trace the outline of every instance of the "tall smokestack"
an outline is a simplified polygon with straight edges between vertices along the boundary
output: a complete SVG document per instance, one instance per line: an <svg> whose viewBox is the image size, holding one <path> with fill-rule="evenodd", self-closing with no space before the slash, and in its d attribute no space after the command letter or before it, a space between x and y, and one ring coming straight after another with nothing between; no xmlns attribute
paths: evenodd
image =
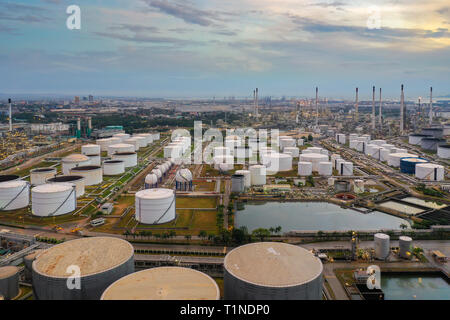
<svg viewBox="0 0 450 320"><path fill-rule="evenodd" d="M318 87L316 87L316 99L315 103L316 115L316 119L315 123L317 129L318 126L318 116L319 112L318 105Z"/></svg>
<svg viewBox="0 0 450 320"><path fill-rule="evenodd" d="M78 118L77 121L77 130L81 131L81 118Z"/></svg>
<svg viewBox="0 0 450 320"><path fill-rule="evenodd" d="M358 99L358 88L356 88L356 95L355 110L355 121L358 122L359 120L358 102L359 104Z"/></svg>
<svg viewBox="0 0 450 320"><path fill-rule="evenodd" d="M380 87L379 94L379 123L381 129L382 127L382 90Z"/></svg>
<svg viewBox="0 0 450 320"><path fill-rule="evenodd" d="M255 117L256 115L256 90L253 90L253 113Z"/></svg>
<svg viewBox="0 0 450 320"><path fill-rule="evenodd" d="M258 88L256 88L256 117L259 117L259 106L258 102L259 104L258 97Z"/></svg>
<svg viewBox="0 0 450 320"><path fill-rule="evenodd" d="M432 105L433 104L432 99L432 87L430 87L430 103L429 118L429 124L432 125L433 118L433 114Z"/></svg>
<svg viewBox="0 0 450 320"><path fill-rule="evenodd" d="M401 97L400 114L400 135L403 135L404 133L404 97L404 86L402 83L401 88Z"/></svg>
<svg viewBox="0 0 450 320"><path fill-rule="evenodd" d="M375 131L375 86L373 86L373 90L372 105L372 130Z"/></svg>
<svg viewBox="0 0 450 320"><path fill-rule="evenodd" d="M12 102L10 98L8 99L9 109L9 131L11 132L13 131L12 126Z"/></svg>

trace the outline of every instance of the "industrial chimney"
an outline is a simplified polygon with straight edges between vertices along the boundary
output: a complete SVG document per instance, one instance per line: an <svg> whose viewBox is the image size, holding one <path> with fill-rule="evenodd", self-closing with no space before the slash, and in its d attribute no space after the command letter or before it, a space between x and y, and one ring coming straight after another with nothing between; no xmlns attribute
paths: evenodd
<svg viewBox="0 0 450 320"><path fill-rule="evenodd" d="M358 105L358 86L356 89L356 96L355 111L355 121L358 122L359 120Z"/></svg>
<svg viewBox="0 0 450 320"><path fill-rule="evenodd" d="M373 90L372 105L372 119L371 117L372 123L372 130L375 131L375 86L373 86Z"/></svg>
<svg viewBox="0 0 450 320"><path fill-rule="evenodd" d="M318 105L318 87L316 87L316 98L315 102L316 116L316 128L318 128L318 116L319 112Z"/></svg>
<svg viewBox="0 0 450 320"><path fill-rule="evenodd" d="M404 133L404 97L404 86L402 83L401 88L401 97L400 114L400 135L403 135Z"/></svg>
<svg viewBox="0 0 450 320"><path fill-rule="evenodd" d="M432 98L432 87L430 87L430 102L429 119L429 123L431 127L433 120L433 116L432 103L433 105Z"/></svg>
<svg viewBox="0 0 450 320"><path fill-rule="evenodd" d="M381 129L382 127L382 90L380 87L379 94L379 123Z"/></svg>
<svg viewBox="0 0 450 320"><path fill-rule="evenodd" d="M258 88L256 88L256 116L258 119L259 115L259 108L258 101L259 103L258 98Z"/></svg>
<svg viewBox="0 0 450 320"><path fill-rule="evenodd" d="M9 131L11 132L13 131L12 126L12 102L10 98L8 99L9 109Z"/></svg>

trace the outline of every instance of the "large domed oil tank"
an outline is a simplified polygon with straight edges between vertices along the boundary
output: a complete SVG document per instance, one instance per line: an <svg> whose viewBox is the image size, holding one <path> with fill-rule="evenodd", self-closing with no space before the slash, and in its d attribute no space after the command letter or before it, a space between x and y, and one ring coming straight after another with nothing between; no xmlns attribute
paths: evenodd
<svg viewBox="0 0 450 320"><path fill-rule="evenodd" d="M72 154L62 159L62 171L64 175L69 175L71 169L80 166L85 166L90 164L91 163L89 157L86 156L81 154Z"/></svg>
<svg viewBox="0 0 450 320"><path fill-rule="evenodd" d="M176 189L180 191L192 191L193 181L192 174L190 170L186 168L184 168L177 171L175 179L176 185Z"/></svg>
<svg viewBox="0 0 450 320"><path fill-rule="evenodd" d="M150 173L145 177L144 186L145 189L157 188L158 186L158 180L159 180L156 174L152 173Z"/></svg>
<svg viewBox="0 0 450 320"><path fill-rule="evenodd" d="M432 151L437 151L438 146L447 144L446 143L446 140L441 138L423 138L421 141L421 148L425 150Z"/></svg>
<svg viewBox="0 0 450 320"><path fill-rule="evenodd" d="M106 288L117 280L129 274L134 272L134 247L126 241L115 237L89 237L68 241L54 246L39 254L32 266L33 272L33 289L35 298L39 300L98 300ZM79 287L75 276L79 270Z"/></svg>
<svg viewBox="0 0 450 320"><path fill-rule="evenodd" d="M399 239L399 254L402 258L406 258L407 259L411 257L412 249L412 238L407 236L400 236Z"/></svg>
<svg viewBox="0 0 450 320"><path fill-rule="evenodd" d="M447 145L442 145L438 146L437 150L437 154L439 158L446 159L450 159L450 144L445 144Z"/></svg>
<svg viewBox="0 0 450 320"><path fill-rule="evenodd" d="M215 281L207 275L199 271L190 268L174 267L158 267L137 272L124 277L118 280L109 286L102 295L101 300L200 300L220 300L220 291Z"/></svg>
<svg viewBox="0 0 450 320"><path fill-rule="evenodd" d="M2 182L6 182L11 181L20 180L20 177L17 175L0 175L0 183Z"/></svg>
<svg viewBox="0 0 450 320"><path fill-rule="evenodd" d="M244 245L236 248L227 254L224 260L224 300L322 300L323 268L322 262L310 252L298 246L276 242L261 242Z"/></svg>
<svg viewBox="0 0 450 320"><path fill-rule="evenodd" d="M77 175L82 176L86 179L85 181L85 185L88 186L96 185L102 183L103 179L103 171L101 166L94 166L90 165L92 166L82 166L70 169L70 174L73 175Z"/></svg>
<svg viewBox="0 0 450 320"><path fill-rule="evenodd" d="M120 175L124 173L125 171L125 165L124 161L120 160L107 160L103 162L103 174L106 176L111 176Z"/></svg>
<svg viewBox="0 0 450 320"><path fill-rule="evenodd" d="M49 183L43 185L37 186L32 189L32 214L36 216L45 217L63 215L72 212L76 209L76 186L71 183Z"/></svg>
<svg viewBox="0 0 450 320"><path fill-rule="evenodd" d="M421 158L411 157L407 157L405 158L401 158L400 161L400 170L402 173L411 174L415 174L417 164L426 163L428 163L428 160Z"/></svg>
<svg viewBox="0 0 450 320"><path fill-rule="evenodd" d="M29 186L28 182L20 180L11 180L13 181L0 182L0 210L8 211L9 210L14 210L27 207L29 204Z"/></svg>
<svg viewBox="0 0 450 320"><path fill-rule="evenodd" d="M85 183L86 179L82 176L69 175L67 176L58 176L47 180L47 183L62 183L67 184L67 183L75 185L76 193L76 197L78 198L84 195L85 193Z"/></svg>
<svg viewBox="0 0 450 320"><path fill-rule="evenodd" d="M20 291L19 290L19 268L14 266L6 266L4 267L0 267L0 293L4 298L6 300L10 300L18 296Z"/></svg>
<svg viewBox="0 0 450 320"><path fill-rule="evenodd" d="M444 129L441 127L433 127L429 128L426 128L422 129L422 134L429 135L433 136L435 138L439 138L439 139L443 137Z"/></svg>
<svg viewBox="0 0 450 320"><path fill-rule="evenodd" d="M47 180L56 176L57 172L56 168L37 168L30 171L30 181L32 185L38 185L45 184Z"/></svg>
<svg viewBox="0 0 450 320"><path fill-rule="evenodd" d="M169 222L175 219L176 215L176 210L175 195L173 190L161 188L157 188L155 189L148 189L139 191L135 195L135 219L141 223L146 224L161 224Z"/></svg>
<svg viewBox="0 0 450 320"><path fill-rule="evenodd" d="M420 134L412 134L410 135L409 136L409 141L408 139L409 144L416 145L421 145L421 140L424 138L429 138L433 137L432 135Z"/></svg>
<svg viewBox="0 0 450 320"><path fill-rule="evenodd" d="M384 260L389 256L390 250L390 239L389 235L381 233L376 233L374 236L374 243L375 255L376 259L383 260Z"/></svg>
<svg viewBox="0 0 450 320"><path fill-rule="evenodd" d="M127 168L137 166L137 153L133 152L119 152L121 153L116 153L111 156L112 159L115 160L120 160L124 161L125 168Z"/></svg>

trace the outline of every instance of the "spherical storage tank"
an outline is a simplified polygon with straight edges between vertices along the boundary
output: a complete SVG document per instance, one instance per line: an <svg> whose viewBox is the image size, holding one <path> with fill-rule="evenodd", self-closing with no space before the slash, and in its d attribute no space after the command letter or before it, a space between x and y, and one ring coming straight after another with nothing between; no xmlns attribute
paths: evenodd
<svg viewBox="0 0 450 320"><path fill-rule="evenodd" d="M32 194L32 214L36 216L45 217L63 215L72 212L76 209L76 189L75 185L68 183L49 183L32 188L31 192Z"/></svg>
<svg viewBox="0 0 450 320"><path fill-rule="evenodd" d="M176 215L176 211L175 196L174 191L169 189L158 188L156 189L148 189L137 192L135 196L135 219L141 223L146 224L161 224L169 222L175 219Z"/></svg>
<svg viewBox="0 0 450 320"><path fill-rule="evenodd" d="M13 181L0 182L0 210L8 211L9 210L14 210L27 207L29 204L29 185L26 181L18 180Z"/></svg>
<svg viewBox="0 0 450 320"><path fill-rule="evenodd" d="M250 169L251 179L251 184L254 185L265 185L266 183L266 175L267 175L266 171L266 167L262 165L254 165L249 168Z"/></svg>
<svg viewBox="0 0 450 320"><path fill-rule="evenodd" d="M319 175L326 176L331 176L333 168L332 167L332 163L330 162L320 162L318 167L318 171Z"/></svg>
<svg viewBox="0 0 450 320"><path fill-rule="evenodd" d="M62 159L62 171L64 175L69 175L71 169L80 166L86 166L90 164L91 163L89 157L79 154L72 154Z"/></svg>
<svg viewBox="0 0 450 320"><path fill-rule="evenodd" d="M124 161L120 160L108 160L103 162L103 174L107 176L113 176L123 174L125 171L125 165Z"/></svg>
<svg viewBox="0 0 450 320"><path fill-rule="evenodd" d="M32 185L38 185L45 184L47 180L56 176L57 172L56 168L37 168L30 171L30 180Z"/></svg>
<svg viewBox="0 0 450 320"><path fill-rule="evenodd" d="M427 180L436 181L440 181L444 180L444 176L445 172L444 166L430 163L421 163L423 164L418 164L416 165L415 176L420 179Z"/></svg>
<svg viewBox="0 0 450 320"><path fill-rule="evenodd" d="M390 239L389 235L381 233L376 233L374 236L375 257L380 260L384 260L389 256L390 250Z"/></svg>
<svg viewBox="0 0 450 320"><path fill-rule="evenodd" d="M292 156L291 156L287 154L273 153L266 156L267 164L267 173L269 174L273 174L279 172L283 172L292 170Z"/></svg>
<svg viewBox="0 0 450 320"><path fill-rule="evenodd" d="M3 267L0 267L0 295L4 297L5 300L10 300L14 298L19 295L19 268L15 266L7 266Z"/></svg>
<svg viewBox="0 0 450 320"><path fill-rule="evenodd" d="M399 239L399 255L403 258L409 258L411 257L412 247L412 238L407 236L400 236Z"/></svg>
<svg viewBox="0 0 450 320"><path fill-rule="evenodd" d="M209 276L199 271L190 268L174 267L158 267L137 272L124 277L118 280L109 286L102 295L101 300L200 300L220 300L220 291L216 282Z"/></svg>
<svg viewBox="0 0 450 320"><path fill-rule="evenodd" d="M86 179L85 181L85 185L88 186L96 185L102 183L103 179L103 171L101 166L82 166L74 168L70 169L70 174L73 175L77 175L82 176Z"/></svg>
<svg viewBox="0 0 450 320"><path fill-rule="evenodd" d="M417 155L406 153L391 153L388 158L388 165L394 167L400 167L400 160L403 158L407 158L418 157Z"/></svg>
<svg viewBox="0 0 450 320"><path fill-rule="evenodd" d="M108 156L111 156L117 153L131 152L135 152L135 146L131 144L127 144L121 143L120 144L116 144L108 146Z"/></svg>
<svg viewBox="0 0 450 320"><path fill-rule="evenodd" d="M241 246L230 251L224 259L224 300L322 300L323 266L321 261L310 252L298 246L276 242L259 242Z"/></svg>
<svg viewBox="0 0 450 320"><path fill-rule="evenodd" d="M236 169L235 174L239 175L243 175L244 177L244 184L245 188L250 188L251 186L251 174L249 170L237 170Z"/></svg>
<svg viewBox="0 0 450 320"><path fill-rule="evenodd" d="M145 184L144 182L145 189L156 188L157 188L158 184L158 178L156 174L152 173L149 173L145 178Z"/></svg>
<svg viewBox="0 0 450 320"><path fill-rule="evenodd" d="M441 138L423 138L421 141L421 148L425 150L433 151L437 151L438 146L446 144L446 140Z"/></svg>
<svg viewBox="0 0 450 320"><path fill-rule="evenodd" d="M76 193L76 197L78 198L84 195L85 193L85 183L86 179L82 176L71 175L67 176L58 176L47 180L47 183L60 183L67 184L67 183L75 185Z"/></svg>
<svg viewBox="0 0 450 320"><path fill-rule="evenodd" d="M135 152L119 152L121 153L116 153L111 156L111 159L116 160L120 160L124 162L125 169L126 168L133 167L137 165L137 153Z"/></svg>
<svg viewBox="0 0 450 320"><path fill-rule="evenodd" d="M155 174L157 177L158 181L162 181L162 173L160 169L155 168L155 170L154 168L151 172L151 174Z"/></svg>
<svg viewBox="0 0 450 320"><path fill-rule="evenodd" d="M308 176L312 175L312 163L310 162L298 162L298 175L301 176Z"/></svg>
<svg viewBox="0 0 450 320"><path fill-rule="evenodd" d="M87 156L100 155L101 151L101 147L99 145L95 144L86 144L88 145L83 145L81 148L81 152L82 154Z"/></svg>
<svg viewBox="0 0 450 320"><path fill-rule="evenodd" d="M437 147L437 155L439 158L446 159L450 159L450 144L445 144L447 145L441 145Z"/></svg>
<svg viewBox="0 0 450 320"><path fill-rule="evenodd" d="M190 170L186 168L185 168L178 170L175 177L176 185L176 189L182 191L192 191L192 182L193 184L192 174Z"/></svg>
<svg viewBox="0 0 450 320"><path fill-rule="evenodd" d="M89 237L68 241L51 247L40 254L33 263L33 289L35 298L39 300L98 300L109 285L134 271L134 247L126 241L115 237ZM68 286L68 282L75 286L75 279L69 279L76 271L80 272L79 289Z"/></svg>
<svg viewBox="0 0 450 320"><path fill-rule="evenodd" d="M419 164L424 163L428 163L428 160L420 158L412 157L409 157L405 158L401 158L400 161L400 170L402 173L411 174L415 174L416 165Z"/></svg>

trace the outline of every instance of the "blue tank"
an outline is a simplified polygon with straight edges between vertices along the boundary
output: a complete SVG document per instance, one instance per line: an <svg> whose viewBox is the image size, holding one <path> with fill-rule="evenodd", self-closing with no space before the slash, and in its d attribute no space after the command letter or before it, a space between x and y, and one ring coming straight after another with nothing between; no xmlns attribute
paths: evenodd
<svg viewBox="0 0 450 320"><path fill-rule="evenodd" d="M424 163L428 163L429 161L425 159L421 158L411 157L400 158L400 170L402 173L411 174L415 174L416 163L417 164Z"/></svg>

